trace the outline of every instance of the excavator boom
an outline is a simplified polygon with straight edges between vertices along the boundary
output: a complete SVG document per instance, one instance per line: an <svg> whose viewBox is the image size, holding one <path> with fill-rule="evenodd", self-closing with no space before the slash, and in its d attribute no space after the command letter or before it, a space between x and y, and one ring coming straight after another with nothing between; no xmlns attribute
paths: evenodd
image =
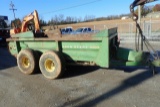
<svg viewBox="0 0 160 107"><path fill-rule="evenodd" d="M35 27L35 31L38 32L40 31L40 25L39 20L38 13L35 9L34 14L34 19Z"/></svg>
<svg viewBox="0 0 160 107"><path fill-rule="evenodd" d="M38 13L35 9L34 12L33 12L25 17L24 18L22 23L21 32L26 32L27 30L27 25L29 22L29 21L33 20L35 25L35 30L36 32L40 30L39 24L39 20Z"/></svg>
<svg viewBox="0 0 160 107"><path fill-rule="evenodd" d="M158 0L136 0L131 4L130 8L133 9L135 7L139 5L144 5L144 4L156 1Z"/></svg>

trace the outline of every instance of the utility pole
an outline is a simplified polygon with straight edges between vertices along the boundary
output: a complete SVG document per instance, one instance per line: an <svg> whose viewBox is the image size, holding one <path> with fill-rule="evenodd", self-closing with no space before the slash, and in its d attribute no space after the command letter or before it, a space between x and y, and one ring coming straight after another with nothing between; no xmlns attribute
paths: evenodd
<svg viewBox="0 0 160 107"><path fill-rule="evenodd" d="M138 22L140 25L141 21L141 6L138 6Z"/></svg>
<svg viewBox="0 0 160 107"><path fill-rule="evenodd" d="M141 13L142 9L141 11L141 5L139 5L138 8L138 22L141 27ZM143 51L143 35L141 35L141 51Z"/></svg>
<svg viewBox="0 0 160 107"><path fill-rule="evenodd" d="M18 10L14 8L15 6L12 2L11 0L10 7L11 7L10 10L12 10L14 15L14 19L16 19L15 15L15 11Z"/></svg>

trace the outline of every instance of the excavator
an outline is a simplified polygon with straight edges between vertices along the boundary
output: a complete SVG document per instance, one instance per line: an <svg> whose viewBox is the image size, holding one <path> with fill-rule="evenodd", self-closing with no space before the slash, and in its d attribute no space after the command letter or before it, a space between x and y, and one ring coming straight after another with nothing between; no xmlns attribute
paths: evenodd
<svg viewBox="0 0 160 107"><path fill-rule="evenodd" d="M15 34L21 33L29 31L33 31L35 37L46 37L50 36L50 31L48 35L48 31L47 34L45 32L41 32L40 28L40 24L37 10L34 10L33 12L28 15L24 17L22 22L19 22L19 21L16 23L13 22L13 29L10 30L10 33L11 37L16 35ZM61 35L60 29L56 29L54 32L54 35L58 36L62 36Z"/></svg>
<svg viewBox="0 0 160 107"><path fill-rule="evenodd" d="M30 30L34 30L36 34L37 33L40 32L40 25L39 20L38 13L35 9L33 12L28 15L24 17L22 22L21 27L17 27L16 24L18 23L14 23L14 28L10 30L10 34L13 35L19 33L26 32ZM32 26L33 24L34 22L34 27Z"/></svg>

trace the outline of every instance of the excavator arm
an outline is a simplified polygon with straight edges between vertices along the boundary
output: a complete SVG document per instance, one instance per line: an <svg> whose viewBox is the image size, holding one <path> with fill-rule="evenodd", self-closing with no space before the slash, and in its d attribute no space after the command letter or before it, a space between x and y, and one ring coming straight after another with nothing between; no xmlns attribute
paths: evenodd
<svg viewBox="0 0 160 107"><path fill-rule="evenodd" d="M34 17L32 14L32 13L28 15L23 18L23 21L21 27L21 32L23 32L27 31L27 26L29 21L31 21Z"/></svg>
<svg viewBox="0 0 160 107"><path fill-rule="evenodd" d="M130 6L130 11L132 14L134 18L132 19L136 21L137 19L138 21L138 17L134 12L134 7L138 6L139 5L143 5L151 2L158 1L156 0L134 0L134 1Z"/></svg>
<svg viewBox="0 0 160 107"><path fill-rule="evenodd" d="M28 27L28 23L32 20L34 21L35 28L35 32L36 32L40 31L39 20L38 14L36 10L33 10L35 11L30 14L24 17L21 28L21 32L26 32Z"/></svg>
<svg viewBox="0 0 160 107"><path fill-rule="evenodd" d="M131 4L130 8L132 9L137 6L139 5L143 5L151 2L158 1L156 0L136 0Z"/></svg>

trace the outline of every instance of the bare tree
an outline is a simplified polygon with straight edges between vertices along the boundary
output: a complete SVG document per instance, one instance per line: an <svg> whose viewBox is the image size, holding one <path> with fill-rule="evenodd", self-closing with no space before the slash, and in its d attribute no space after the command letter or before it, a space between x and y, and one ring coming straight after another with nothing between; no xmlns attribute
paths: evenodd
<svg viewBox="0 0 160 107"><path fill-rule="evenodd" d="M84 21L91 21L95 20L95 16L93 15L87 15L84 17Z"/></svg>
<svg viewBox="0 0 160 107"><path fill-rule="evenodd" d="M160 11L160 4L156 4L153 8L152 10L153 12Z"/></svg>
<svg viewBox="0 0 160 107"><path fill-rule="evenodd" d="M61 14L59 16L59 23L63 23L64 21L64 16L65 15Z"/></svg>
<svg viewBox="0 0 160 107"><path fill-rule="evenodd" d="M80 18L77 18L77 22L82 22L82 17L78 17Z"/></svg>
<svg viewBox="0 0 160 107"><path fill-rule="evenodd" d="M66 17L66 22L68 23L72 22L72 18L69 16Z"/></svg>

